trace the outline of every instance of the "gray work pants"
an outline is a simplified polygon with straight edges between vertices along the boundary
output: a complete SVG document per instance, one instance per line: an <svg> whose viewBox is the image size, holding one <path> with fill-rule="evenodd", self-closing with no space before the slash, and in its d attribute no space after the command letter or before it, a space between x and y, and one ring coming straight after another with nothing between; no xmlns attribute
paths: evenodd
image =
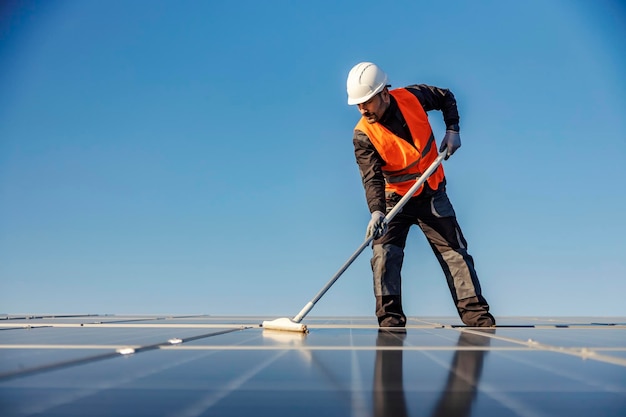
<svg viewBox="0 0 626 417"><path fill-rule="evenodd" d="M467 252L467 243L457 222L454 210L442 185L438 191L428 190L409 200L402 210L389 224L386 234L373 242L373 256L371 260L373 275L374 292L376 299L376 313L380 326L404 326L406 319L402 309L401 288L401 272L404 256L404 250L409 229L413 225L418 225L425 235L444 272L451 295L460 317L464 323L470 326L490 326L495 324L495 320L489 312L489 305L482 295L480 284L474 266L473 258ZM386 199L388 212L399 200L400 196L393 194Z"/></svg>

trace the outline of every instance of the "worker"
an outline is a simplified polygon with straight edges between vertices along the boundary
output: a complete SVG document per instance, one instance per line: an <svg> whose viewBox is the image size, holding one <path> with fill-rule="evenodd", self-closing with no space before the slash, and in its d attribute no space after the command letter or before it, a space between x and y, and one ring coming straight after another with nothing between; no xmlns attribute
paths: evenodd
<svg viewBox="0 0 626 417"><path fill-rule="evenodd" d="M467 326L482 327L495 326L495 319L489 312L489 306L482 294L473 259L467 251L467 245L446 192L446 180L442 164L438 167L396 216L387 224L385 216L438 156L438 152L444 152L447 160L461 146L458 111L454 95L447 89L421 84L391 90L386 73L372 62L361 62L352 68L347 77L348 105L357 105L361 117L354 130L353 141L356 157L371 217L366 230L366 238L373 237L371 262L377 319L380 327L406 327L406 317L402 308L401 275L405 246L409 228L415 224L421 228L442 268L452 297L460 318ZM441 110L447 131L438 149L427 114L430 110Z"/></svg>

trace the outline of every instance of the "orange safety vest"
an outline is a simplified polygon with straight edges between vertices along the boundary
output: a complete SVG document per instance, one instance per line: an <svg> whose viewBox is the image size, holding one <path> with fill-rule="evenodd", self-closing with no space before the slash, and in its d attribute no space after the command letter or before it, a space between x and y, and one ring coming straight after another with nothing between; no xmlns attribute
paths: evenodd
<svg viewBox="0 0 626 417"><path fill-rule="evenodd" d="M427 115L418 99L410 92L402 87L389 92L396 99L398 106L408 125L415 146L392 133L378 122L370 125L363 116L354 129L365 133L385 162L382 168L386 183L386 193L394 192L400 195L405 195L414 183L438 156L438 149ZM440 165L427 180L430 187L435 191L444 178L444 166ZM416 197L423 189L423 185L414 193Z"/></svg>

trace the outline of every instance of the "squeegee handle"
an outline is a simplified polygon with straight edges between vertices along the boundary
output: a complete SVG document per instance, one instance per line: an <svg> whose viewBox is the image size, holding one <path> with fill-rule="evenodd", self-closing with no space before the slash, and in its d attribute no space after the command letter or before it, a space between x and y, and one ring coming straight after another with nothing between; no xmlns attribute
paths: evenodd
<svg viewBox="0 0 626 417"><path fill-rule="evenodd" d="M317 294L311 301L306 304L303 308L292 320L298 324L310 311L314 306L362 252L373 240L373 235L364 241L359 247L341 267L335 274ZM384 222L388 223L401 211L403 207L416 192L439 166L446 155L448 149L444 149L433 162L416 181L414 185L409 190L385 217Z"/></svg>
<svg viewBox="0 0 626 417"><path fill-rule="evenodd" d="M444 149L437 157L433 162L416 181L415 183L409 190L385 217L384 222L388 224L402 209L409 200L432 174L439 166L445 157L448 149Z"/></svg>

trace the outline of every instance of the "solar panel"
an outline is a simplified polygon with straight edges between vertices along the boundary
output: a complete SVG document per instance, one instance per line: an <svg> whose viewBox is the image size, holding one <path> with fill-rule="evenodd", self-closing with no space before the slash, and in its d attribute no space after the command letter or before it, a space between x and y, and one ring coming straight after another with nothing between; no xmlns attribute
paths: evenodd
<svg viewBox="0 0 626 417"><path fill-rule="evenodd" d="M310 334L262 330L258 324L268 318L195 316L179 317L157 316L4 316L0 323L0 415L6 416L258 416L626 416L626 318L499 318L499 327L487 329L461 327L454 317L411 318L405 331L380 330L372 317L307 317Z"/></svg>

